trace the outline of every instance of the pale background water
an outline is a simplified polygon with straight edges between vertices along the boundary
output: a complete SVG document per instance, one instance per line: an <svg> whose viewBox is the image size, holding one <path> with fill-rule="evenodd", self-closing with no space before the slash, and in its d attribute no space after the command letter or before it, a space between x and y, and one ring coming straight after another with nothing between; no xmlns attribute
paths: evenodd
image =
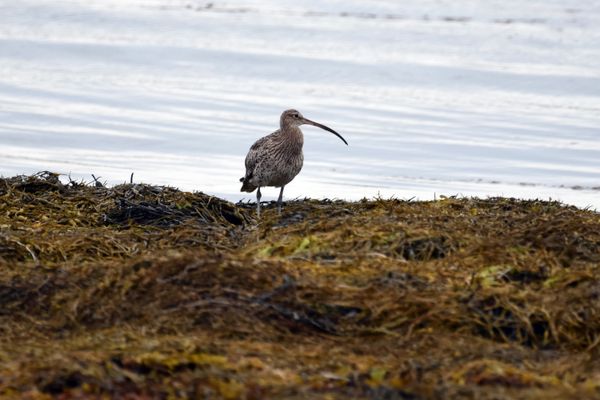
<svg viewBox="0 0 600 400"><path fill-rule="evenodd" d="M245 154L255 139L276 129L281 111L292 107L340 132L350 142L348 148L333 135L309 126L305 128L305 167L299 176L286 187L286 198L302 197L355 199L374 196L428 199L441 195L498 195L527 198L556 199L583 207L600 208L600 2L565 0L498 1L440 0L401 2L396 0L292 1L87 0L73 1L0 1L0 174L7 176L49 170L89 181L92 173L111 184L126 182L133 171L135 180L215 194L234 201L255 196L239 192ZM265 198L276 198L278 189L265 189Z"/></svg>

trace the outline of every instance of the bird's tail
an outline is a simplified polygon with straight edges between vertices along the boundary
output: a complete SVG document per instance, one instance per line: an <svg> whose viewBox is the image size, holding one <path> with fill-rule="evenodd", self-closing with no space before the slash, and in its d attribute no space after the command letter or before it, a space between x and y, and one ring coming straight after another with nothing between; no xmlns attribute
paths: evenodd
<svg viewBox="0 0 600 400"><path fill-rule="evenodd" d="M243 182L241 189L242 192L253 192L257 187L254 185L250 183L250 181L249 177L242 177L241 179L240 177L240 182Z"/></svg>

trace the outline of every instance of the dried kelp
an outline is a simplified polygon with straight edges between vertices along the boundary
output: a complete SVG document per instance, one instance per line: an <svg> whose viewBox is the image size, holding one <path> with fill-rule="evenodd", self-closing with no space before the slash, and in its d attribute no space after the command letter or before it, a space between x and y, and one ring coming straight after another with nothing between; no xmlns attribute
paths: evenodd
<svg viewBox="0 0 600 400"><path fill-rule="evenodd" d="M449 198L431 202L374 199L356 202L303 200L287 202L280 216L273 204L266 204L261 220L255 218L252 204L233 204L204 194L142 184L127 184L109 188L75 182L62 183L56 174L43 173L0 180L0 397L59 398L385 398L393 399L500 398L600 398L600 308L600 214L552 202L494 198L485 200Z"/></svg>

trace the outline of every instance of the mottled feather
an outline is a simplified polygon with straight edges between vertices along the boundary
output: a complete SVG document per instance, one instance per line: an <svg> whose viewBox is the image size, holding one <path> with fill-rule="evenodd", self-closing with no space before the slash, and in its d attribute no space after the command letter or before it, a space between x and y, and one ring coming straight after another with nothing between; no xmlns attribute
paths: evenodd
<svg viewBox="0 0 600 400"><path fill-rule="evenodd" d="M280 129L256 141L251 147L245 159L246 174L241 180L243 183L241 190L247 192L253 192L257 187L270 186L282 187L288 183L301 171L303 163L303 156L302 152L303 140L303 135L299 128L294 126L291 126L284 130Z"/></svg>

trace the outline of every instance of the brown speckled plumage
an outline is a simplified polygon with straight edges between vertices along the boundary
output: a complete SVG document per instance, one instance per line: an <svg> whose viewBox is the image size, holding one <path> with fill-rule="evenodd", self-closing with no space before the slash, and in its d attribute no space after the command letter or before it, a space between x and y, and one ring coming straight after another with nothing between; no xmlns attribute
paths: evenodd
<svg viewBox="0 0 600 400"><path fill-rule="evenodd" d="M299 126L303 124L310 124L332 132L347 144L344 138L330 128L312 121L305 118L296 110L287 110L282 113L280 120L280 129L256 141L251 147L245 159L246 172L244 177L239 180L243 183L241 191L251 192L257 189L257 212L260 216L260 188L264 186L281 187L277 208L281 211L282 196L284 187L299 173L303 165L303 149L304 138Z"/></svg>

